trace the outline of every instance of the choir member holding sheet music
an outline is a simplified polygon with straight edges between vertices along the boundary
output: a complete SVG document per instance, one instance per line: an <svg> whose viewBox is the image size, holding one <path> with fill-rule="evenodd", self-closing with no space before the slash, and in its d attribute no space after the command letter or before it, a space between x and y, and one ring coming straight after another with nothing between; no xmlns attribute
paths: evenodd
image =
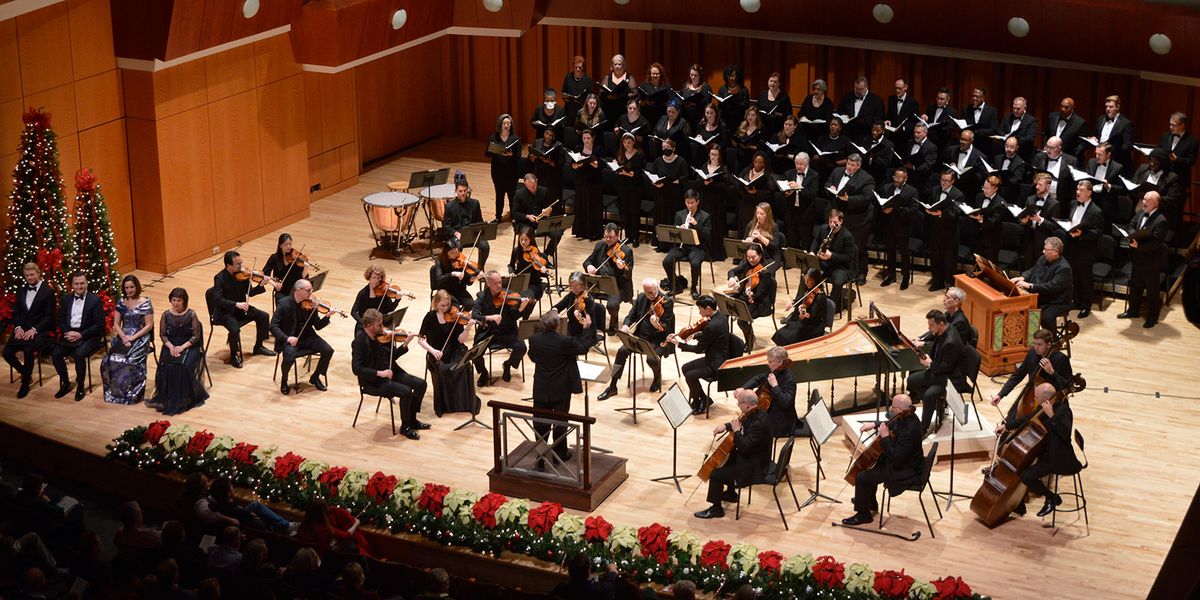
<svg viewBox="0 0 1200 600"><path fill-rule="evenodd" d="M827 182L826 190L830 194L829 203L840 210L845 216L845 226L853 235L856 247L860 249L855 262L851 267L853 277L861 285L865 283L867 267L867 243L873 216L871 205L876 201L873 194L875 182L862 168L862 157L857 153L853 153L848 156L845 167L836 168Z"/></svg>
<svg viewBox="0 0 1200 600"><path fill-rule="evenodd" d="M729 229L728 224L729 172L722 161L722 149L717 143L710 143L704 151L708 158L692 171L697 175L694 186L698 188L701 200L701 208L713 218L712 234L708 243L708 256L715 261L723 261L726 257L722 241L728 234ZM710 106L706 112L713 110Z"/></svg>
<svg viewBox="0 0 1200 600"><path fill-rule="evenodd" d="M646 168L646 157L638 147L633 134L626 133L621 136L620 146L615 161L617 181L618 205L624 224L625 235L632 238L636 244L641 212L641 202L645 188L643 173Z"/></svg>
<svg viewBox="0 0 1200 600"><path fill-rule="evenodd" d="M737 169L742 169L750 163L750 159L758 152L765 149L766 133L762 119L757 109L751 107L745 111L744 118L735 132L730 138L730 146L729 155L733 156L727 160L731 163L735 164Z"/></svg>
<svg viewBox="0 0 1200 600"><path fill-rule="evenodd" d="M723 150L726 143L726 131L724 125L720 120L716 105L709 104L704 107L699 127L693 128L694 134L687 139L692 150L691 157L692 164L702 164L706 162L709 147L714 144Z"/></svg>
<svg viewBox="0 0 1200 600"><path fill-rule="evenodd" d="M834 112L834 105L832 101L827 95L828 88L826 82L821 79L815 79L810 86L810 94L805 98L800 107L798 113L800 123L807 139L816 139L826 132L828 123Z"/></svg>
<svg viewBox="0 0 1200 600"><path fill-rule="evenodd" d="M712 88L703 78L704 68L698 64L694 64L689 68L688 79L681 89L676 91L675 95L682 103L682 113L692 130L695 130L703 117L705 108L712 104Z"/></svg>
<svg viewBox="0 0 1200 600"><path fill-rule="evenodd" d="M781 80L779 72L773 72L768 77L767 89L761 92L757 98L757 108L764 122L767 137L773 137L782 130L784 119L792 115L792 105L790 97L786 91L781 88Z"/></svg>
<svg viewBox="0 0 1200 600"><path fill-rule="evenodd" d="M557 92L551 87L544 90L543 102L534 109L530 122L534 129L536 138L541 138L544 131L549 128L553 130L556 136L560 135L567 119L567 113L564 108L557 104Z"/></svg>
<svg viewBox="0 0 1200 600"><path fill-rule="evenodd" d="M657 62L653 62L649 67L646 80L637 87L637 96L640 109L649 123L656 124L666 113L667 103L674 99L674 94L666 75L663 66Z"/></svg>
<svg viewBox="0 0 1200 600"><path fill-rule="evenodd" d="M930 291L938 291L953 283L953 277L957 269L957 252L959 243L958 226L958 219L961 213L959 206L964 200L963 193L954 185L956 180L954 171L947 169L939 175L939 184L932 190L928 203L922 203L927 217L927 242L929 250L931 277Z"/></svg>
<svg viewBox="0 0 1200 600"><path fill-rule="evenodd" d="M569 118L573 118L582 109L584 100L591 93L594 84L590 77L585 70L585 59L581 56L577 55L572 58L572 68L565 76L560 90L565 106L565 111Z"/></svg>
<svg viewBox="0 0 1200 600"><path fill-rule="evenodd" d="M724 83L713 97L718 103L721 119L728 131L732 132L737 130L739 125L745 117L746 111L749 107L749 95L742 82L743 73L740 67L735 65L728 65L723 72Z"/></svg>
<svg viewBox="0 0 1200 600"><path fill-rule="evenodd" d="M755 154L749 165L735 179L739 189L740 199L738 203L736 227L737 231L744 231L753 218L756 205L763 201L769 201L775 184L771 183L772 177L767 167L768 162L767 155L761 151Z"/></svg>
<svg viewBox="0 0 1200 600"><path fill-rule="evenodd" d="M843 115L843 121L846 128L846 135L852 140L860 143L868 140L870 123L876 120L882 121L885 117L885 112L882 98L870 91L868 77L860 76L855 79L853 90L844 95L838 107L838 114Z"/></svg>
<svg viewBox="0 0 1200 600"><path fill-rule="evenodd" d="M910 284L912 265L909 243L912 219L920 214L918 204L918 190L908 183L908 171L902 167L893 168L891 179L873 194L881 216L885 253L884 278L880 285L886 287L895 282L897 266L900 268L901 276L900 290L906 290ZM899 254L899 265L896 260Z"/></svg>
<svg viewBox="0 0 1200 600"><path fill-rule="evenodd" d="M928 138L929 128L925 123L918 123L913 130L914 141L901 153L903 160L903 165L911 174L911 184L919 190L928 190L931 174L936 172L938 149L935 143Z"/></svg>
<svg viewBox="0 0 1200 600"><path fill-rule="evenodd" d="M625 58L619 54L615 54L611 60L610 72L599 84L596 91L600 98L600 109L611 118L623 113L627 102L636 99L637 91L637 85L635 79L626 70Z"/></svg>
<svg viewBox="0 0 1200 600"><path fill-rule="evenodd" d="M895 93L889 96L885 108L885 117L884 124L891 140L897 144L911 140L912 129L916 123L920 109L919 103L909 93L909 83L903 77L895 79L894 88Z"/></svg>
<svg viewBox="0 0 1200 600"><path fill-rule="evenodd" d="M506 113L498 116L495 133L489 139L486 154L491 159L491 177L494 188L496 207L494 222L499 222L504 212L505 196L507 196L511 205L515 191L516 181L519 175L520 139L514 130L512 117Z"/></svg>
<svg viewBox="0 0 1200 600"><path fill-rule="evenodd" d="M651 133L649 123L645 117L641 115L638 100L631 99L626 102L624 113L613 113L621 115L614 124L613 131L616 136L620 137L627 133L632 134L640 146L644 147L644 139L647 134Z"/></svg>
<svg viewBox="0 0 1200 600"><path fill-rule="evenodd" d="M812 168L808 152L799 152L793 162L794 168L787 170L778 182L781 196L777 204L780 209L780 215L785 223L785 233L789 246L799 248L809 248L812 244L814 228L825 213L826 205L820 193L819 177L815 168Z"/></svg>
<svg viewBox="0 0 1200 600"><path fill-rule="evenodd" d="M807 148L804 136L798 125L798 121L794 115L788 115L784 120L780 131L763 143L771 154L773 171L779 173L786 171L792 167L794 159L797 153Z"/></svg>
<svg viewBox="0 0 1200 600"><path fill-rule="evenodd" d="M1095 261L1097 238L1106 230L1105 221L1101 210L1092 199L1092 181L1079 181L1076 188L1076 199L1069 204L1065 218L1056 222L1063 231L1066 242L1064 256L1072 267L1075 308L1080 309L1078 318L1085 318L1089 315L1093 297L1093 265Z"/></svg>
<svg viewBox="0 0 1200 600"><path fill-rule="evenodd" d="M675 213L683 207L683 186L688 179L691 171L687 163L676 151L675 140L667 139L662 142L662 155L655 159L651 169L647 170L647 176L654 188L655 206L653 215L655 223L670 223ZM627 235L637 247L638 231L636 223L634 229L625 231Z"/></svg>
<svg viewBox="0 0 1200 600"><path fill-rule="evenodd" d="M582 135L583 130L589 130L593 132L593 135L599 135L603 130L602 128L608 126L608 121L604 112L600 109L598 97L594 94L588 94L585 99L582 107L576 115L575 125L576 133ZM578 147L570 149L578 151Z"/></svg>
<svg viewBox="0 0 1200 600"><path fill-rule="evenodd" d="M1168 251L1165 242L1168 229L1167 219L1163 211L1159 210L1160 194L1152 190L1143 196L1141 208L1125 228L1114 230L1129 240L1129 247L1133 252L1128 294L1129 302L1127 309L1117 317L1125 320L1139 318L1144 294L1146 313L1144 328L1154 327L1158 320L1161 303L1161 273L1166 265Z"/></svg>
<svg viewBox="0 0 1200 600"><path fill-rule="evenodd" d="M582 147L578 153L572 152L568 153L571 168L575 170L575 180L576 184L573 232L575 236L590 240L598 239L601 234L603 206L601 182L600 158L596 156L596 148L594 142L596 135L592 130L586 129L581 133Z"/></svg>
<svg viewBox="0 0 1200 600"><path fill-rule="evenodd" d="M926 125L929 139L938 149L938 155L943 150L949 147L951 138L950 125L957 116L956 110L950 105L951 95L948 87L941 87L937 92L934 103L928 106L925 113L921 115L918 122Z"/></svg>

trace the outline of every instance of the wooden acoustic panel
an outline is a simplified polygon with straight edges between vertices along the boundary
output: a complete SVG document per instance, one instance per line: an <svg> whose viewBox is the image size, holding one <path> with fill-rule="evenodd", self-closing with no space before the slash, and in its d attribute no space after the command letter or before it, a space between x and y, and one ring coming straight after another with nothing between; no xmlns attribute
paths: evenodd
<svg viewBox="0 0 1200 600"><path fill-rule="evenodd" d="M70 44L74 79L79 80L115 69L116 63L113 45L113 36L109 0L69 0Z"/></svg>
<svg viewBox="0 0 1200 600"><path fill-rule="evenodd" d="M296 59L299 63L336 67L448 28L453 24L454 12L442 3L430 3L413 0L314 0L304 3L297 18L292 24L292 41ZM390 25L391 14L400 9L407 10L407 22L400 30L393 30Z"/></svg>
<svg viewBox="0 0 1200 600"><path fill-rule="evenodd" d="M60 137L73 134L78 131L78 122L76 102L75 85L68 83L45 91L25 96L24 103L25 107L44 108L51 116L50 126Z"/></svg>
<svg viewBox="0 0 1200 600"><path fill-rule="evenodd" d="M203 106L208 101L206 89L206 72L205 61L200 60L187 62L165 70L152 73L153 84L152 88L154 108L154 118L161 119Z"/></svg>
<svg viewBox="0 0 1200 600"><path fill-rule="evenodd" d="M16 22L15 18L0 22L0 103L20 97L22 93L21 76L21 64L19 59Z"/></svg>
<svg viewBox="0 0 1200 600"><path fill-rule="evenodd" d="M210 132L209 106L205 105L161 119L156 124L156 140L158 152L157 166L160 172L160 195L152 197L163 205L163 230L166 243L165 257L167 265L211 247L215 243L216 235L212 206L213 192L212 154Z"/></svg>
<svg viewBox="0 0 1200 600"><path fill-rule="evenodd" d="M16 151L23 129L22 115L25 109L22 98L18 98L0 103L0 149L6 153ZM0 180L10 180L13 164L0 163ZM7 196L0 196L1 199Z"/></svg>
<svg viewBox="0 0 1200 600"><path fill-rule="evenodd" d="M208 103L209 131L211 142L211 164L213 184L212 212L211 217L215 225L216 242L229 240L263 225L263 181L259 157L260 151L258 120L259 116L256 91L250 90Z"/></svg>
<svg viewBox="0 0 1200 600"><path fill-rule="evenodd" d="M64 44L70 44L70 30L67 4L59 2L16 18L22 93L28 95L41 92L70 83L73 77L70 52L62 52Z"/></svg>
<svg viewBox="0 0 1200 600"><path fill-rule="evenodd" d="M264 222L271 223L292 215L307 213L309 203L307 146L305 138L305 121L304 78L298 74L258 88L257 94L260 134L260 158L263 184Z"/></svg>
<svg viewBox="0 0 1200 600"><path fill-rule="evenodd" d="M465 97L460 93L430 93L430 90L446 90L444 72L459 72L453 68L445 69L442 65L452 40L444 39L424 44L355 68L354 82L356 87L358 152L364 164L388 155L401 149L447 131L443 125L448 114L461 114L472 95L483 92L483 86L473 88ZM323 107L326 111L338 107Z"/></svg>
<svg viewBox="0 0 1200 600"><path fill-rule="evenodd" d="M136 217L133 222L138 268L160 272L164 272L167 261L166 248L166 236L164 230L164 212L166 208L162 201L161 174L159 169L158 148L156 125L153 121L128 117L125 121L127 137L131 199L131 208Z"/></svg>
<svg viewBox="0 0 1200 600"><path fill-rule="evenodd" d="M120 73L116 68L75 82L74 90L79 131L122 118L123 114L122 90L121 86Z"/></svg>
<svg viewBox="0 0 1200 600"><path fill-rule="evenodd" d="M279 35L254 43L256 85L262 85L280 80L301 72L301 66L295 62L289 35Z"/></svg>
<svg viewBox="0 0 1200 600"><path fill-rule="evenodd" d="M250 45L237 47L203 59L204 64L207 101L211 103L224 98L252 90L256 83L254 48Z"/></svg>
<svg viewBox="0 0 1200 600"><path fill-rule="evenodd" d="M134 229L134 219L130 187L125 121L118 119L81 131L78 135L81 165L94 170L109 210L114 240L118 253L119 264L122 268L136 264L136 249Z"/></svg>

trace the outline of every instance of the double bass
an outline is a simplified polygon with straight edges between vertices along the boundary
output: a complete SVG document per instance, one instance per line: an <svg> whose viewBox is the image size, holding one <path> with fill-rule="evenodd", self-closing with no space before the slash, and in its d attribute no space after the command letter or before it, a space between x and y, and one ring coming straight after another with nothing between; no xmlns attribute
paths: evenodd
<svg viewBox="0 0 1200 600"><path fill-rule="evenodd" d="M882 456L883 451L882 444L874 439L879 433L877 427L868 438L859 454L851 460L844 478L850 485L855 485L858 474L873 467ZM906 409L895 413L891 419L886 422L886 426L890 429L902 418L915 413L916 406L911 406Z"/></svg>
<svg viewBox="0 0 1200 600"><path fill-rule="evenodd" d="M997 438L997 446L991 469L972 499L970 508L988 528L992 528L1001 523L1022 501L1026 493L1026 487L1018 475L1031 465L1041 452L1048 432L1039 417L1044 413L1040 405L1021 427L1006 432ZM1052 404L1057 403L1065 398L1086 388L1086 381L1076 373L1067 386L1057 392L1051 400Z"/></svg>

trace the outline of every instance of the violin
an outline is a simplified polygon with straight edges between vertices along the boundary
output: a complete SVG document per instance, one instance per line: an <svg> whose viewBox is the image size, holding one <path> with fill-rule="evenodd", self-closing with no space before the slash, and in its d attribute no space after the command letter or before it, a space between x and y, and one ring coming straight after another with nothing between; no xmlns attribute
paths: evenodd
<svg viewBox="0 0 1200 600"><path fill-rule="evenodd" d="M474 282L480 273L480 269L478 263L467 259L466 256L460 253L452 262L453 270L464 272L464 281Z"/></svg>
<svg viewBox="0 0 1200 600"><path fill-rule="evenodd" d="M768 410L771 403L772 397L770 390L771 386L766 378L756 391L756 395L758 399L757 409L765 411ZM785 370L790 369L793 363L790 358L784 360L779 368L769 372L772 374L777 374Z"/></svg>
<svg viewBox="0 0 1200 600"><path fill-rule="evenodd" d="M582 323L587 312L588 293L591 288L589 288L576 297L573 314L578 321Z"/></svg>
<svg viewBox="0 0 1200 600"><path fill-rule="evenodd" d="M464 326L472 322L472 317L460 308L452 306L447 312L443 314L443 321L447 323L456 323Z"/></svg>
<svg viewBox="0 0 1200 600"><path fill-rule="evenodd" d="M608 258L614 261L614 265L619 260L624 267L617 266L621 270L626 270L629 266L626 260L626 254L623 250L621 241L608 248L607 253Z"/></svg>
<svg viewBox="0 0 1200 600"><path fill-rule="evenodd" d="M536 271L544 273L548 266L548 262L544 256L543 257L535 245L531 244L523 251L523 259Z"/></svg>
<svg viewBox="0 0 1200 600"><path fill-rule="evenodd" d="M394 330L383 329L375 336L375 340L380 343L385 343L389 344L395 341L407 343L411 338L416 337L416 334L406 332L398 329Z"/></svg>
<svg viewBox="0 0 1200 600"><path fill-rule="evenodd" d="M240 282L250 281L255 284L261 284L265 281L273 281L273 278L264 274L262 271L247 269L243 267L243 269L235 274L235 279Z"/></svg>
<svg viewBox="0 0 1200 600"><path fill-rule="evenodd" d="M711 321L711 317L703 317L680 330L675 336L679 339L687 339L704 330ZM665 347L668 342L664 341L660 345Z"/></svg>
<svg viewBox="0 0 1200 600"><path fill-rule="evenodd" d="M304 267L306 265L310 265L317 269L321 268L316 263L311 261L303 252L292 249L283 255L284 264L290 266Z"/></svg>
<svg viewBox="0 0 1200 600"><path fill-rule="evenodd" d="M765 264L760 261L760 263L750 268L747 275L728 288L725 293L730 294L737 293L741 288L743 283L750 282L746 289L748 293L752 290L757 287L761 279L763 271L773 265L774 261Z"/></svg>
<svg viewBox="0 0 1200 600"><path fill-rule="evenodd" d="M314 298L310 298L305 300L301 301L300 306L307 311L315 311L320 315L337 314L344 318L348 316L345 312L334 308L328 303Z"/></svg>
<svg viewBox="0 0 1200 600"><path fill-rule="evenodd" d="M501 290L493 294L492 300L494 308L500 308L503 306L507 306L518 309L525 299L521 294L514 292L507 292Z"/></svg>
<svg viewBox="0 0 1200 600"><path fill-rule="evenodd" d="M392 299L396 299L403 296L409 299L415 299L415 294L411 292L405 291L400 288L391 286L391 284L385 281L381 281L378 285L372 288L372 293L380 297L386 297Z"/></svg>
<svg viewBox="0 0 1200 600"><path fill-rule="evenodd" d="M823 279L806 292L804 296L787 307L784 312L786 314L791 313L792 309L799 305L802 313L809 313L812 306L817 296L815 292L823 289L822 286L826 280Z"/></svg>

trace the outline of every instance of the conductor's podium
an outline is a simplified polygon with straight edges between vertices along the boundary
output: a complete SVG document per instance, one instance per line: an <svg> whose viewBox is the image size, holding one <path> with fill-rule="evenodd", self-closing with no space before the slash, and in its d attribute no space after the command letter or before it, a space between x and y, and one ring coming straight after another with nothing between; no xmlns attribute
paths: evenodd
<svg viewBox="0 0 1200 600"><path fill-rule="evenodd" d="M976 260L979 270L974 277L961 274L954 276L955 285L964 291L965 297L962 308L969 321L979 332L978 349L981 356L981 372L988 376L1012 373L1024 358L1032 341L1033 334L1039 329L1040 311L1037 307L1037 295L1019 289L989 261L976 255Z"/></svg>

